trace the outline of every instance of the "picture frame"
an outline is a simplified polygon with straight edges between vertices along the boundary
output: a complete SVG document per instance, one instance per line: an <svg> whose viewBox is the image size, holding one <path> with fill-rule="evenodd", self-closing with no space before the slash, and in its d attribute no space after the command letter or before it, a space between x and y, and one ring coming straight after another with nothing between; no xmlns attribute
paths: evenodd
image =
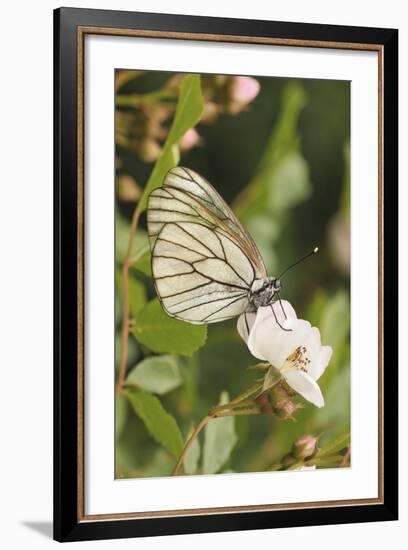
<svg viewBox="0 0 408 550"><path fill-rule="evenodd" d="M54 538L59 541L86 540L315 525L396 520L398 516L398 377L397 373L398 305L397 281L398 211L397 170L398 152L398 30L388 29L249 20L68 8L61 8L54 11L54 351ZM94 35L136 40L217 43L258 47L356 52L373 52L377 59L378 74L376 94L378 101L378 165L376 169L378 176L378 232L375 238L378 254L378 295L371 297L378 309L377 417L372 420L378 435L378 491L375 497L328 500L311 498L296 502L248 505L243 500L224 507L211 506L132 512L111 511L105 514L90 514L86 512L87 479L84 470L84 457L91 428L86 422L87 409L85 385L88 361L84 334L89 280L85 278L88 248L86 234L91 229L85 206L86 168L88 161L86 150L85 99L85 39Z"/></svg>

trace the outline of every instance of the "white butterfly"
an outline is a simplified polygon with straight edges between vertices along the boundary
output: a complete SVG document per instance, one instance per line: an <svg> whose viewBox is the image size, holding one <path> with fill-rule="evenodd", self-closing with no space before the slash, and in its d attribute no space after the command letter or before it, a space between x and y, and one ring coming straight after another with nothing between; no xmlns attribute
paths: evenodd
<svg viewBox="0 0 408 550"><path fill-rule="evenodd" d="M271 305L281 289L280 278L268 277L262 258L253 240L225 202L209 182L191 170L183 167L176 167L169 171L161 187L154 190L149 197L147 211L148 231L152 254L152 270L157 293L166 312L172 317L195 324L212 323L235 317L243 313L256 311L258 307Z"/></svg>

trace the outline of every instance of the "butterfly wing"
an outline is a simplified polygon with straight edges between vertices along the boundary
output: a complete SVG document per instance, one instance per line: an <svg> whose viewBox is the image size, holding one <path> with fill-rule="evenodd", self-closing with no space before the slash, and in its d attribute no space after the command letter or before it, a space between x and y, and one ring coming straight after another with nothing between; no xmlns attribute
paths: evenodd
<svg viewBox="0 0 408 550"><path fill-rule="evenodd" d="M148 221L148 230L152 248L152 269L158 296L168 314L179 319L196 324L216 322L240 315L249 306L248 293L254 280L266 276L265 268L255 244L227 205L208 182L190 170L179 167L169 172L162 187L153 191L149 197L147 217Z"/></svg>
<svg viewBox="0 0 408 550"><path fill-rule="evenodd" d="M254 241L227 204L210 183L201 176L190 169L183 167L175 167L168 172L162 186L152 192L149 198L148 212L149 234L152 245L163 224L172 221L195 221L210 227L218 227L240 246L261 275L262 278L267 276L265 265Z"/></svg>

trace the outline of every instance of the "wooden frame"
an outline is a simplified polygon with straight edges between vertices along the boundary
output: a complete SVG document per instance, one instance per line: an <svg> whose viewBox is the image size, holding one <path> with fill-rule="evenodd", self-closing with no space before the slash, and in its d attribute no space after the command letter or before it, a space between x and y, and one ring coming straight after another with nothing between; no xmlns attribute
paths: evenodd
<svg viewBox="0 0 408 550"><path fill-rule="evenodd" d="M397 310L397 30L183 16L62 8L54 13L54 113L55 121L54 156L55 263L54 410L54 496L55 538L60 541L280 527L320 524L391 520L397 518ZM83 153L83 43L86 34L99 34L262 44L378 51L379 73L378 89L379 99L378 181L379 189L379 314L379 498L357 500L223 508L94 516L84 515L83 441L83 372L84 366L83 311L84 305L83 260L84 254ZM384 351L386 347L389 369L384 372Z"/></svg>

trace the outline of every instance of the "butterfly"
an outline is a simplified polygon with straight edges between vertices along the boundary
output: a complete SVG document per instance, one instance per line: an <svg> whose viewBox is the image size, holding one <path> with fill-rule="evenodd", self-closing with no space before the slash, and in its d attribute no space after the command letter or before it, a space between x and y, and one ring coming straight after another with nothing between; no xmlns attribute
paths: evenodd
<svg viewBox="0 0 408 550"><path fill-rule="evenodd" d="M243 313L256 312L259 307L270 305L272 310L281 289L280 278L268 276L264 263L255 242L220 195L208 181L190 169L183 167L175 167L168 172L162 185L151 192L147 206L147 225L152 257L152 271L157 294L165 311L172 317L194 324L214 323L238 316Z"/></svg>

